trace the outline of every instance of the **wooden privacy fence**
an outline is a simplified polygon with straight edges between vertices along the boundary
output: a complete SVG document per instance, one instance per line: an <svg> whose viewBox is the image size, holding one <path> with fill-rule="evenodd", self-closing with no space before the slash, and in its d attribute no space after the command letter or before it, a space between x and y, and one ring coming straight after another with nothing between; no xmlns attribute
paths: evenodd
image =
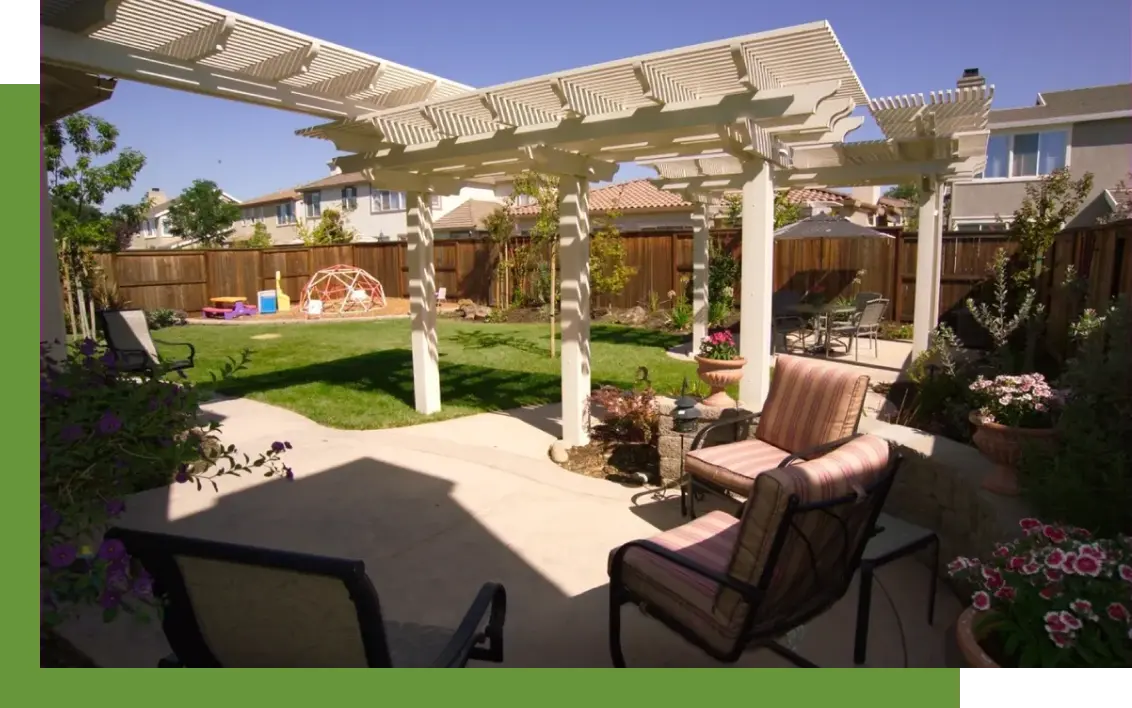
<svg viewBox="0 0 1132 708"><path fill-rule="evenodd" d="M340 263L365 269L381 282L388 297L408 297L406 243L388 242L316 247L289 247L268 249L147 251L99 255L100 266L123 300L144 309L169 308L195 313L207 305L210 297L236 295L254 301L257 291L273 288L276 270L280 273L284 291L297 303L305 283L316 270ZM773 268L775 289L820 290L828 297L852 293L859 273L858 291L879 292L892 301L891 317L910 322L914 311L917 234L890 230L893 239L811 239L777 242ZM1059 236L1049 259L1050 266L1042 297L1050 311L1050 330L1065 330L1070 310L1056 294L1070 264L1089 280L1088 306L1101 308L1115 294L1132 292L1132 221L1068 231ZM625 308L647 303L652 292L664 301L692 275L692 235L688 231L624 233L626 263L636 271L622 292L611 298L595 294L595 303ZM973 326L965 312L965 299L986 283L989 263L999 247L1013 255L1017 247L1006 233L957 232L944 234L940 274L940 313L963 334ZM435 242L436 286L446 288L449 299L464 298L494 305L498 274L496 248L485 239L446 239ZM712 232L716 250L742 258L739 231L719 229Z"/></svg>

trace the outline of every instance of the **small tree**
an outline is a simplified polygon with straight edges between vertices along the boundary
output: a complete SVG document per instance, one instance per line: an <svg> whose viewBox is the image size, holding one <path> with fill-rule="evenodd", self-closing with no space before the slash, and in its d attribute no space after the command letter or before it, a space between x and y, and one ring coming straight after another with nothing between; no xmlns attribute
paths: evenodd
<svg viewBox="0 0 1132 708"><path fill-rule="evenodd" d="M559 201L558 177L527 171L515 177L512 191L514 196L524 195L534 200L539 207L535 222L530 231L532 246L545 252L549 266L549 302L551 334L550 341L550 352L552 359L555 355L557 327L556 322L557 293L556 272L558 249Z"/></svg>
<svg viewBox="0 0 1132 708"><path fill-rule="evenodd" d="M348 218L344 213L332 208L322 209L319 220L313 229L301 223L298 224L298 231L303 244L309 246L338 245L351 243L357 237L357 231L350 226Z"/></svg>
<svg viewBox="0 0 1132 708"><path fill-rule="evenodd" d="M803 219L802 205L789 200L787 191L774 193L774 228L777 229ZM723 217L724 224L730 228L736 228L741 225L742 217L742 195L738 193L729 193L724 195L722 199Z"/></svg>
<svg viewBox="0 0 1132 708"><path fill-rule="evenodd" d="M742 213L742 194L732 192L723 195L721 204L723 211L723 221L726 226L730 228L736 228L741 225Z"/></svg>
<svg viewBox="0 0 1132 708"><path fill-rule="evenodd" d="M632 276L636 273L636 269L626 264L626 251L622 235L616 223L621 214L617 209L613 208L598 216L595 230L591 233L590 256L590 281L593 292L611 298L622 291Z"/></svg>
<svg viewBox="0 0 1132 708"><path fill-rule="evenodd" d="M236 246L240 248L253 249L264 249L272 247L273 241L264 222L258 221L254 223L252 235L247 239L236 242Z"/></svg>
<svg viewBox="0 0 1132 708"><path fill-rule="evenodd" d="M512 200L509 198L485 217L483 225L496 253L494 258L498 264L496 284L496 300L497 306L505 306L510 298L510 264L509 243L515 232L515 220L512 209Z"/></svg>
<svg viewBox="0 0 1132 708"><path fill-rule="evenodd" d="M192 242L201 247L218 247L233 233L233 224L241 217L241 211L238 205L227 200L216 183L209 180L197 179L169 206L168 222L170 233Z"/></svg>
<svg viewBox="0 0 1132 708"><path fill-rule="evenodd" d="M917 185L913 183L905 183L891 187L884 192L884 196L893 199L897 199L912 202L917 201L919 191Z"/></svg>
<svg viewBox="0 0 1132 708"><path fill-rule="evenodd" d="M1059 168L1035 183L1026 183L1024 200L1013 215L1012 231L1019 244L1019 254L1023 261L1023 269L1016 275L1020 281L1029 281L1030 286L1036 289L1044 269L1044 260L1052 246L1056 236L1078 212L1093 187L1093 174L1087 173L1075 181L1067 168Z"/></svg>
<svg viewBox="0 0 1132 708"><path fill-rule="evenodd" d="M1036 292L1031 288L1025 291L1014 315L1010 315L1010 293L1007 274L1008 258L1003 249L998 249L991 264L995 287L995 298L992 306L984 302L976 303L973 298L968 298L966 302L967 307L975 321L987 331L991 338L1000 361L1004 367L1011 367L1008 346L1011 336L1034 316L1041 314L1041 306L1034 307Z"/></svg>

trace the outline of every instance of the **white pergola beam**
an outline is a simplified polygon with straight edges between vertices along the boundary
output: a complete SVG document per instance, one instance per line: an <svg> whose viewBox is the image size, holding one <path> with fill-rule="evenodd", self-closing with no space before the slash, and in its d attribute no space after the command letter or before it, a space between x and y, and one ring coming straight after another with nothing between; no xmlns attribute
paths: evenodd
<svg viewBox="0 0 1132 708"><path fill-rule="evenodd" d="M345 172L358 171L362 166L375 163L390 167L409 166L413 169L425 169L439 161L470 159L479 154L512 150L539 143L562 145L587 141L624 142L631 137L644 140L652 133L701 129L706 133L714 131L718 125L732 123L740 117L756 119L792 117L797 121L812 114L822 99L834 95L840 86L840 81L832 80L801 86L763 91L753 97L747 94L735 94L705 98L684 106L651 106L581 119L563 119L552 123L502 130L490 134L419 143L336 158L335 164ZM314 134L313 129L303 134Z"/></svg>
<svg viewBox="0 0 1132 708"><path fill-rule="evenodd" d="M184 61L195 62L218 54L224 51L237 23L236 18L229 15L183 36L165 43L154 49L154 53Z"/></svg>
<svg viewBox="0 0 1132 708"><path fill-rule="evenodd" d="M320 53L320 46L316 43L309 43L241 68L239 72L264 81L277 82L303 75L309 71L311 65Z"/></svg>
<svg viewBox="0 0 1132 708"><path fill-rule="evenodd" d="M538 145L523 149L526 156L539 167L542 172L582 178L591 181L602 182L611 181L617 172L619 167L616 163L597 159L587 156L555 149L545 145Z"/></svg>
<svg viewBox="0 0 1132 708"><path fill-rule="evenodd" d="M89 35L113 23L117 16L118 10L123 0L77 0L49 17L50 26L69 32L82 35Z"/></svg>
<svg viewBox="0 0 1132 708"><path fill-rule="evenodd" d="M367 168L360 171L363 177L372 185L380 189L428 194L458 194L463 185L460 180L450 177L439 175L423 175L409 172L393 171L377 168Z"/></svg>
<svg viewBox="0 0 1132 708"><path fill-rule="evenodd" d="M406 191L408 239L407 252L411 323L411 338L415 409L426 416L437 412L441 409L438 340L436 330L437 309L432 218L429 195L416 191Z"/></svg>

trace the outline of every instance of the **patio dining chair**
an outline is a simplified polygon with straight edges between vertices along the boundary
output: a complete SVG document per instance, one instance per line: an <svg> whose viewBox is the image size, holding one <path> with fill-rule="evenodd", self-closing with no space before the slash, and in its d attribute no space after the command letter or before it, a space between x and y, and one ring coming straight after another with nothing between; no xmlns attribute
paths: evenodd
<svg viewBox="0 0 1132 708"><path fill-rule="evenodd" d="M880 326L889 303L888 299L878 298L868 302L847 322L834 323L830 329L830 335L834 342L844 342L847 354L851 346L855 348L855 360L859 361L859 355L860 341L862 337L871 342L871 347L874 352L874 356L879 356L879 350L878 343Z"/></svg>
<svg viewBox="0 0 1132 708"><path fill-rule="evenodd" d="M806 319L791 309L802 303L803 294L795 291L782 290L774 293L772 297L772 325L773 329L772 352L781 341L783 351L789 352L792 339L795 343L800 342L801 350L805 351L807 338L810 333Z"/></svg>
<svg viewBox="0 0 1132 708"><path fill-rule="evenodd" d="M116 357L119 370L129 372L144 372L154 376L171 371L185 379L184 371L194 366L195 349L191 343L161 341L152 338L144 310L138 309L104 310L96 313L109 349ZM187 348L187 359L162 360L156 347L156 343Z"/></svg>
<svg viewBox="0 0 1132 708"><path fill-rule="evenodd" d="M841 364L803 357L784 355L777 358L767 400L761 412L743 412L703 427L693 440L684 462L685 477L681 486L681 505L695 518L695 500L706 492L728 497L750 497L757 474L777 467L785 460L810 458L842 443L857 433L870 378Z"/></svg>
<svg viewBox="0 0 1132 708"><path fill-rule="evenodd" d="M461 668L470 660L502 662L506 594L501 584L485 583L456 630L385 621L376 592L361 561L309 555L118 528L108 531L107 538L119 539L153 577L155 594L164 600L163 629L174 655L158 663L159 668L279 668L414 667Z"/></svg>
<svg viewBox="0 0 1132 708"><path fill-rule="evenodd" d="M717 660L732 663L748 648L768 648L801 668L817 665L775 640L828 610L845 594L857 570L901 460L886 440L863 434L817 458L784 465L762 472L753 480L754 490L739 519L718 510L649 539L629 542L613 551L610 557L609 639L612 662L618 668L626 665L621 644L621 605L632 603Z"/></svg>

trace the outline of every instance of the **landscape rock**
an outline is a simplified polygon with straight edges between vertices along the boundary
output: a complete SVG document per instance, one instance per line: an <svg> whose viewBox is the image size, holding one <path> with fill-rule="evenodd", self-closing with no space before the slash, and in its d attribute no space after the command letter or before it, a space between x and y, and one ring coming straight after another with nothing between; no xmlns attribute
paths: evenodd
<svg viewBox="0 0 1132 708"><path fill-rule="evenodd" d="M569 457L568 449L563 441L559 440L553 443L550 447L549 452L550 459L557 464L562 464L568 461Z"/></svg>
<svg viewBox="0 0 1132 708"><path fill-rule="evenodd" d="M645 323L648 318L648 314L644 308L640 306L636 306L621 313L617 319L619 324L632 325L640 325Z"/></svg>

